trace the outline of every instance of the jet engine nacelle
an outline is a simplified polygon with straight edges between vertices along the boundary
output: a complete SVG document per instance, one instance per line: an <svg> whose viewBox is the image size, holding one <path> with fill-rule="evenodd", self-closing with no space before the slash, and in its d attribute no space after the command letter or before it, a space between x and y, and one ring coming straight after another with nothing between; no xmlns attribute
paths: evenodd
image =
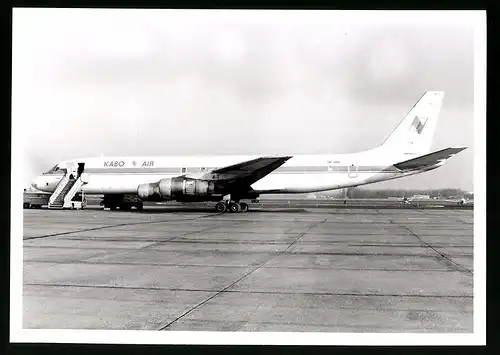
<svg viewBox="0 0 500 355"><path fill-rule="evenodd" d="M176 177L163 179L156 183L142 184L138 186L137 195L144 201L184 200L199 199L203 197L208 197L215 193L215 181L195 179L183 177Z"/></svg>

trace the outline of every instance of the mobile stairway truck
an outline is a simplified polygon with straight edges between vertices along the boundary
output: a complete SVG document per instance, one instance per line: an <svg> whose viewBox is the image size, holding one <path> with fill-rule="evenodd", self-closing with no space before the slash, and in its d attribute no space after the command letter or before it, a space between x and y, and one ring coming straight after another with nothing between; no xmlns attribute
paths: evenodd
<svg viewBox="0 0 500 355"><path fill-rule="evenodd" d="M51 195L50 193L40 192L29 192L25 190L23 197L23 209L40 209L43 207L48 207L49 200ZM87 205L87 200L83 193L77 193L71 200L70 209L85 209Z"/></svg>

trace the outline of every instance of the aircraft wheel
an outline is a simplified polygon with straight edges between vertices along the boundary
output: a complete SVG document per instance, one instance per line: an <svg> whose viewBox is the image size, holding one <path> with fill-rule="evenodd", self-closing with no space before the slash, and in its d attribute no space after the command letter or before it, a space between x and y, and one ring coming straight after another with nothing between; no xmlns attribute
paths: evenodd
<svg viewBox="0 0 500 355"><path fill-rule="evenodd" d="M236 213L241 211L241 209L240 204L233 202L232 201L229 205L229 211L233 213Z"/></svg>
<svg viewBox="0 0 500 355"><path fill-rule="evenodd" d="M249 208L248 204L243 202L244 203L240 203L241 212L247 212Z"/></svg>
<svg viewBox="0 0 500 355"><path fill-rule="evenodd" d="M227 211L227 207L225 203L223 202L218 202L215 207L217 212L222 213L226 212Z"/></svg>

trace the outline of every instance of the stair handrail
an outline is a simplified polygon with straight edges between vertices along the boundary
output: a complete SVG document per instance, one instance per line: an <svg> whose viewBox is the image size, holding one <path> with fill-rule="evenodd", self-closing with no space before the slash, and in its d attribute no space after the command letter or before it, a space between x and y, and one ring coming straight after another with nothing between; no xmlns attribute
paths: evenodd
<svg viewBox="0 0 500 355"><path fill-rule="evenodd" d="M64 206L70 206L71 201L72 199L76 194L78 189L80 189L82 185L83 187L84 182L82 180L80 175L76 180L71 188L66 195L64 199Z"/></svg>
<svg viewBox="0 0 500 355"><path fill-rule="evenodd" d="M49 199L49 205L54 203L54 202L60 194L61 192L67 184L69 180L69 174L71 173L66 173L62 179L61 179L56 188L52 194Z"/></svg>

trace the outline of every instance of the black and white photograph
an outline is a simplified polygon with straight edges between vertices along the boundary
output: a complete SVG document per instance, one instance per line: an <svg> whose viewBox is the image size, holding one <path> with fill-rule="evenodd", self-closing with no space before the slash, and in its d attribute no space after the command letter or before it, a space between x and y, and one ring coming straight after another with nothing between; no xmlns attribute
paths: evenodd
<svg viewBox="0 0 500 355"><path fill-rule="evenodd" d="M210 10L13 8L12 23L11 342L160 344L479 345L486 343L485 151L486 119L486 12L478 11Z"/></svg>

